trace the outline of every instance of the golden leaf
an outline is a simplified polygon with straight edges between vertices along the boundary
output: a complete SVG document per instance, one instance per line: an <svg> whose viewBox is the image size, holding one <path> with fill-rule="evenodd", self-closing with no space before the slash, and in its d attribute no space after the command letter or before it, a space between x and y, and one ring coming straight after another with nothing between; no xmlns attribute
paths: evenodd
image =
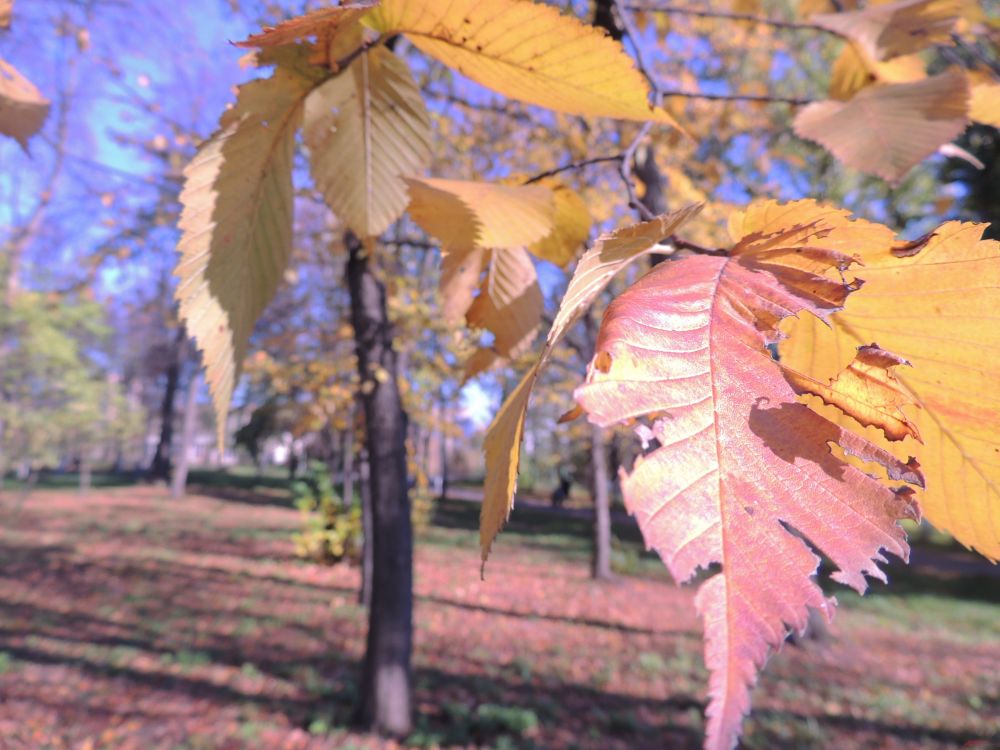
<svg viewBox="0 0 1000 750"><path fill-rule="evenodd" d="M992 324L1000 307L1000 242L981 240L984 225L950 222L938 228L928 240L893 252L893 243L856 249L865 267L857 271L866 284L850 298L845 310L832 316L833 331L804 318L792 322L789 339L781 344L782 362L815 378L830 377L841 368L857 345L874 341L903 357L914 366L896 375L923 408L911 417L925 445L919 450L906 440L898 451L918 454L927 480L927 489L919 499L925 518L992 560L1000 559L1000 393L1000 326Z"/></svg>
<svg viewBox="0 0 1000 750"><path fill-rule="evenodd" d="M660 122L681 129L674 119L662 108L654 108L649 102L649 87L621 46L598 29L547 5L516 0L385 0L365 18L365 22L384 35L404 33L419 49L481 84L504 95L550 109L585 116Z"/></svg>

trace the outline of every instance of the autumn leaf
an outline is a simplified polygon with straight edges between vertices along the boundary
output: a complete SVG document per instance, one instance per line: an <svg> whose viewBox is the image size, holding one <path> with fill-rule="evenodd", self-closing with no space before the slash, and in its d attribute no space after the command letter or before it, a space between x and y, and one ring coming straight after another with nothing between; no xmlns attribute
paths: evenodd
<svg viewBox="0 0 1000 750"><path fill-rule="evenodd" d="M504 95L553 110L586 116L656 122L681 128L665 110L649 104L649 87L621 46L598 29L545 4L513 0L385 0L365 18L365 23L385 36L401 32L422 51L477 82Z"/></svg>
<svg viewBox="0 0 1000 750"><path fill-rule="evenodd" d="M897 441L909 437L920 440L918 428L906 415L901 407L914 403L914 398L900 383L893 370L896 366L911 364L897 355L886 351L874 344L859 346L856 355L850 364L827 384L821 383L790 368L784 368L783 373L798 394L812 394L864 425L880 428L887 439Z"/></svg>
<svg viewBox="0 0 1000 750"><path fill-rule="evenodd" d="M927 520L994 561L1000 559L1000 434L1000 395L997 388L1000 378L1000 327L991 323L1000 307L1000 243L981 239L985 225L950 222L937 229L929 239L893 249L892 238L857 250L863 264L864 286L832 320L832 332L805 317L791 322L789 338L781 344L782 362L815 378L828 378L840 369L857 345L875 341L913 364L896 375L922 408L910 416L925 445L918 451L907 441L899 451L917 452L927 478L927 489L919 499Z"/></svg>
<svg viewBox="0 0 1000 750"><path fill-rule="evenodd" d="M509 185L476 181L433 179L410 179L410 215L423 229L449 248L507 248L524 247L543 240L553 232L556 219L556 207L552 189L542 185Z"/></svg>
<svg viewBox="0 0 1000 750"><path fill-rule="evenodd" d="M897 519L918 516L909 488L894 490L836 456L830 446L883 467L891 479L920 483L919 470L802 405L767 348L779 340L778 322L790 315L809 313L823 320L839 308L852 286L823 278L822 269L844 270L852 261L840 248L859 234L849 226L839 238L840 215L833 212L830 222L809 210L773 205L740 219L747 233L727 257L696 256L661 264L614 301L604 316L587 382L574 394L592 422L604 426L639 419L651 442L621 483L626 506L636 516L648 546L656 549L678 582L689 581L698 569L722 564L701 586L695 603L705 625L705 660L711 673L706 749L723 750L734 748L758 669L791 629L803 630L811 607L831 616L834 603L814 581L821 550L839 568L831 577L863 593L867 574L884 580L882 549L905 558L909 552Z"/></svg>
<svg viewBox="0 0 1000 750"><path fill-rule="evenodd" d="M28 140L41 129L47 117L50 107L50 103L33 84L11 65L0 58L0 134L14 138L26 151L28 147Z"/></svg>
<svg viewBox="0 0 1000 750"><path fill-rule="evenodd" d="M861 10L837 13L811 15L811 23L839 34L853 41L873 59L882 60L919 51L933 44L949 42L961 9L961 0L902 0L893 3L873 4Z"/></svg>
<svg viewBox="0 0 1000 750"><path fill-rule="evenodd" d="M472 328L481 328L491 331L494 335L493 349L502 357L512 359L522 354L530 348L541 322L544 303L535 268L527 251L519 248L493 250L489 268L480 291L469 308L466 316L468 325Z"/></svg>
<svg viewBox="0 0 1000 750"><path fill-rule="evenodd" d="M356 1L333 7L321 8L268 27L242 41L236 43L236 46L247 48L265 48L294 43L309 38L318 40L329 39L334 35L355 23L376 4L373 0Z"/></svg>
<svg viewBox="0 0 1000 750"><path fill-rule="evenodd" d="M10 29L13 6L13 0L0 0L0 29Z"/></svg>
<svg viewBox="0 0 1000 750"><path fill-rule="evenodd" d="M1000 128L1000 81L988 74L976 71L967 71L970 87L970 95L969 116L973 121Z"/></svg>
<svg viewBox="0 0 1000 750"><path fill-rule="evenodd" d="M454 324L462 320L472 303L480 283L481 276L490 259L490 251L483 248L475 247L468 249L460 249L442 248L441 272L439 288L440 308L443 319L450 324Z"/></svg>
<svg viewBox="0 0 1000 750"><path fill-rule="evenodd" d="M878 61L871 58L854 44L847 44L834 62L829 89L829 98L846 102L860 90L877 83L901 83L917 81L926 78L925 62L917 55L909 55L896 57L886 61Z"/></svg>
<svg viewBox="0 0 1000 750"><path fill-rule="evenodd" d="M256 320L276 292L291 251L293 197L291 172L296 130L302 118L302 103L311 86L311 82L279 68L271 78L251 82L239 88L236 105L222 116L219 130L204 144L184 172L185 182L180 198L183 209L179 225L182 233L178 248L180 258L174 273L180 278L176 293L182 321L202 352L215 408L220 445L224 437L225 419Z"/></svg>
<svg viewBox="0 0 1000 750"><path fill-rule="evenodd" d="M643 223L601 235L590 250L581 257L567 288L540 356L505 401L487 431L484 443L486 474L484 482L484 498L480 520L480 543L484 566L493 542L509 515L513 505L525 417L533 386L555 347L566 333L582 316L615 275L638 258L664 248L658 243L672 235L702 209L699 203Z"/></svg>
<svg viewBox="0 0 1000 750"><path fill-rule="evenodd" d="M554 179L550 178L539 183L552 191L554 205L553 228L549 234L529 246L530 252L537 257L563 267L573 260L577 252L588 239L592 221L586 205L579 193Z"/></svg>
<svg viewBox="0 0 1000 750"><path fill-rule="evenodd" d="M827 100L806 105L795 117L794 130L798 136L820 143L848 166L879 176L890 182L898 181L914 166L961 133L967 125L968 89L964 75L958 72L947 73L910 83L879 84L864 88L847 101Z"/></svg>
<svg viewBox="0 0 1000 750"><path fill-rule="evenodd" d="M430 119L406 63L384 48L376 47L361 54L346 70L317 87L305 100L304 137L310 152L310 163L313 179L331 209L353 232L362 237L379 235L401 216L409 202L405 177L419 174L430 161Z"/></svg>

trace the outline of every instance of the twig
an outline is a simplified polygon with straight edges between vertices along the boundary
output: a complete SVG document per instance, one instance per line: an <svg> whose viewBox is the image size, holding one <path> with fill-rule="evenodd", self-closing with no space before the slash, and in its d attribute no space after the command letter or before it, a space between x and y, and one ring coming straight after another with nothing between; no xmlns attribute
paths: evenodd
<svg viewBox="0 0 1000 750"><path fill-rule="evenodd" d="M617 154L590 158L568 163L537 174L525 180L522 184L527 185L558 174L568 171L578 170L588 166L601 163L616 162L621 162L625 157L625 151Z"/></svg>
<svg viewBox="0 0 1000 750"><path fill-rule="evenodd" d="M692 92L680 90L664 90L660 93L665 97L673 97L696 98L706 100L731 101L743 101L767 103L778 103L796 106L803 106L811 103L815 100L806 98L786 97L767 95L737 94L716 94L701 92Z"/></svg>
<svg viewBox="0 0 1000 750"><path fill-rule="evenodd" d="M626 8L631 11L636 11L669 14L687 15L705 18L715 18L764 25L783 30L819 32L844 38L842 34L815 24L800 22L784 21L756 15L719 11L672 5L657 5L629 4Z"/></svg>
<svg viewBox="0 0 1000 750"><path fill-rule="evenodd" d="M649 220L655 218L653 212L638 198L632 178L632 171L636 152L642 141L650 131L653 122L647 122L642 127L639 132L626 149L620 162L618 172L627 192L630 207L638 213L643 220Z"/></svg>

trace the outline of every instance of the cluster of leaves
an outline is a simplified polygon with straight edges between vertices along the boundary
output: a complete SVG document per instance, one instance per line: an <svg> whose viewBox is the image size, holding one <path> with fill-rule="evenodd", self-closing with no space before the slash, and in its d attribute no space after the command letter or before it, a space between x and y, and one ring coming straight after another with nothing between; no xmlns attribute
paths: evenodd
<svg viewBox="0 0 1000 750"><path fill-rule="evenodd" d="M343 502L335 493L327 467L321 461L314 461L309 464L306 475L294 482L292 488L294 503L302 515L302 530L293 537L296 554L302 558L329 565L345 560L356 563L361 557L363 533L360 504L352 501Z"/></svg>
<svg viewBox="0 0 1000 750"><path fill-rule="evenodd" d="M691 579L699 568L722 567L702 584L696 604L706 624L706 659L712 675L707 746L725 749L735 744L758 668L790 631L804 626L810 607L831 615L833 605L813 580L822 551L838 567L832 578L862 592L887 551L905 558L909 549L896 521L921 515L992 559L1000 558L1000 476L990 388L1000 374L982 355L1000 343L981 323L997 306L999 248L974 225L949 223L916 242L902 242L888 228L809 201L786 204L764 201L727 215L732 247L711 250L677 234L695 227L700 203L601 236L577 264L540 355L498 412L485 441L487 471L481 533L484 561L512 506L525 418L533 387L559 344L619 272L650 253L675 257L641 279L608 308L585 383L574 394L580 409L596 424L635 423L645 452L621 481L628 506L679 582ZM634 120L680 128L666 109L649 103L650 87L617 42L543 4L500 0L485 3L387 0L321 9L248 38L252 63L277 67L271 77L248 83L186 171L178 295L182 317L203 351L217 412L225 414L258 316L272 297L289 262L293 219L292 160L297 130L302 128L314 183L337 218L375 254L379 236L409 208L411 220L441 242L443 317L488 332L463 367L465 378L528 352L542 320L542 298L532 257L567 266L590 231L589 210L577 193L553 179L496 184L423 178L430 156L430 119L407 65L383 45L400 34L423 53L506 96L571 114ZM795 132L824 145L845 162L893 181L960 133L971 119L991 122L998 82L985 74L955 69L928 77L924 49L952 45L960 24L976 23L952 0L903 0L859 10L814 14L807 24L848 40L834 69L829 101L808 104L795 119Z"/></svg>

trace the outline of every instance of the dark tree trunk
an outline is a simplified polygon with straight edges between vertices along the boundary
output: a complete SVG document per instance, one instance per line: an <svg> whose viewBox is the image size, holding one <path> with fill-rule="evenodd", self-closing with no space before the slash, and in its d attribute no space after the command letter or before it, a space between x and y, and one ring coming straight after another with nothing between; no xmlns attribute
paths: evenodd
<svg viewBox="0 0 1000 750"><path fill-rule="evenodd" d="M363 607L370 608L372 600L372 591L374 572L374 561L372 499L370 478L371 474L370 465L366 449L361 455L359 487L360 491L362 524L361 579L358 600Z"/></svg>
<svg viewBox="0 0 1000 750"><path fill-rule="evenodd" d="M608 456L608 448L604 429L596 425L591 425L592 494L594 505L595 519L593 528L592 577L599 580L610 580L613 576L611 566L611 481Z"/></svg>
<svg viewBox="0 0 1000 750"><path fill-rule="evenodd" d="M347 426L342 436L342 500L347 507L354 503L354 490L355 454L354 441L356 425L355 414L356 405L352 404L347 422Z"/></svg>
<svg viewBox="0 0 1000 750"><path fill-rule="evenodd" d="M171 481L171 497L177 499L184 498L189 467L189 454L196 430L197 404L197 398L200 376L200 371L194 370L191 374L188 382L183 415L181 443L179 447L176 464Z"/></svg>
<svg viewBox="0 0 1000 750"><path fill-rule="evenodd" d="M407 420L399 393L397 355L392 346L392 330L387 311L385 288L374 275L363 247L352 234L345 237L349 253L347 274L365 420L372 516L373 585L360 700L357 716L362 725L383 735L404 736L411 730L411 669L413 596L412 587L412 531L407 482L407 461L405 443Z"/></svg>
<svg viewBox="0 0 1000 750"><path fill-rule="evenodd" d="M163 400L161 406L161 423L160 438L148 472L149 481L160 481L169 482L171 474L171 450L173 438L173 428L176 394L178 388L185 335L183 327L179 327L170 351L170 359L166 373L166 383Z"/></svg>

